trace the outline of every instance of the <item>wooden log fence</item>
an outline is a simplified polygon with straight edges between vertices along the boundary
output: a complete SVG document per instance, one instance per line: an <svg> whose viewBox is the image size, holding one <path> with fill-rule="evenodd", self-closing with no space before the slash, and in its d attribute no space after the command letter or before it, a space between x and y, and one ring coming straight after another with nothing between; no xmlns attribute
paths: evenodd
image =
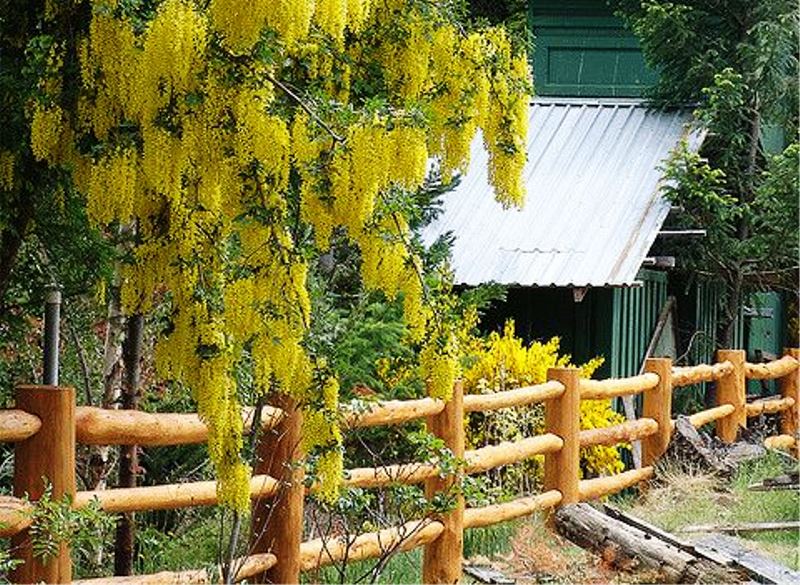
<svg viewBox="0 0 800 585"><path fill-rule="evenodd" d="M717 405L688 417L697 428L714 422L722 440L734 441L750 417L779 415L782 434L764 439L767 447L797 450L800 374L800 349L788 349L785 356L766 364L747 363L742 350L720 350L715 364L673 368L670 359L647 359L644 375L599 381L580 379L578 369L552 368L545 383L502 392L463 396L460 384L449 402L431 398L402 401L353 403L342 411L344 429L403 424L425 418L429 428L463 463L457 474L474 474L544 455L544 493L478 508L465 508L462 496L457 495L455 508L443 514L356 536L347 542L333 535L301 543L304 496L317 488L303 486L299 452L301 425L299 412L291 401L280 399L260 412L261 429L267 439L259 446L260 463L250 484L254 507L254 554L236 561L237 580L299 582L299 573L346 560L350 562L425 546L422 580L435 584L460 580L463 536L465 529L487 526L568 504L604 497L651 479L655 462L665 452L674 426L671 413L672 393L685 385L711 381L717 383ZM15 442L14 497L0 497L0 536L11 537L15 552L23 562L12 575L13 582L72 582L68 547L62 546L55 557L44 561L34 558L27 531L31 523L31 512L48 481L55 497L70 494L77 509L95 500L103 510L112 513L216 505L216 481L75 492L75 444L165 446L205 442L209 431L196 414L126 412L76 406L73 389L42 386L20 386L16 391L16 409L0 410L0 442ZM544 403L545 434L465 451L464 414L537 404ZM436 460L346 470L343 486L374 488L396 484L425 483L427 498L457 486L457 476L443 475ZM642 440L644 467L606 477L580 480L579 448ZM643 393L643 418L600 429L579 430L580 401L610 398ZM223 569L219 568L76 581L85 585L98 583L127 584L206 583L219 581ZM778 380L780 393L747 403L746 379ZM256 414L249 410L243 414L249 421Z"/></svg>

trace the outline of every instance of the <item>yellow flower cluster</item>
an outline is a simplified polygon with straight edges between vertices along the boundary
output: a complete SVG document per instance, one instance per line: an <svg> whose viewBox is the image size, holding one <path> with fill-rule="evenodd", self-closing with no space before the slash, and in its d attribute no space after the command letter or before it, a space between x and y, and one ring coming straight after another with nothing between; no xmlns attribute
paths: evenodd
<svg viewBox="0 0 800 585"><path fill-rule="evenodd" d="M92 0L92 19L86 35L74 43L82 84L75 99L60 96L63 43L54 50L40 88L47 98L29 104L32 151L38 159L71 169L77 188L86 195L89 215L98 224L135 222L140 242L132 252L133 262L122 269L122 302L127 311L148 312L155 300L170 304L170 330L156 346L158 374L192 389L209 428L209 451L219 474L220 499L242 510L248 503L247 469L241 461L242 432L234 370L251 350L256 384L261 391L279 389L310 405L321 391L328 409L335 412L334 384L314 385L314 364L304 345L311 313L306 285L308 249L295 241L298 192L300 218L313 228L316 251L326 250L334 233L343 233L362 249L362 278L368 287L402 299L411 340L427 339L421 365L435 396L448 397L458 370L453 335L428 331L433 322L420 275L420 261L408 250L409 228L402 213L392 209L384 197L390 190L416 190L425 182L429 157L438 157L446 173L464 168L474 132L482 126L492 155L492 176L499 198L517 203L521 192L512 174L520 167L527 67L523 61L513 61L505 37L496 33L463 35L435 3L421 7L405 0L260 0L162 1L147 22L133 22L125 5L112 0ZM333 498L342 466L338 446L318 456L324 493ZM342 440L333 418L322 423L311 413L307 423L318 441L339 445ZM389 90L388 105L365 106L364 94L351 99L351 84L362 92ZM0 159L0 183L8 186L13 164Z"/></svg>
<svg viewBox="0 0 800 585"><path fill-rule="evenodd" d="M463 374L464 390L469 393L490 393L545 382L548 368L570 366L570 355L558 356L559 340L554 338L545 343L535 342L526 345L515 333L514 321L508 320L505 325L502 333L492 332L485 341L478 340L469 359L473 363ZM519 428L526 428L529 433L538 433L543 431L543 414L540 408L526 409L510 409L491 414L492 420L485 425L501 436L488 437L494 440L511 440L515 438L506 434L519 432ZM582 449L581 458L583 470L593 474L612 474L622 470L623 464L617 447L596 446ZM581 401L581 429L606 427L624 421L623 417L612 409L610 400ZM590 377L603 363L603 358L595 358L580 367L582 377ZM480 442L487 437L473 437L473 442Z"/></svg>
<svg viewBox="0 0 800 585"><path fill-rule="evenodd" d="M439 336L430 338L423 346L419 356L421 374L426 383L429 396L447 401L452 397L453 388L460 371L455 340L447 336Z"/></svg>
<svg viewBox="0 0 800 585"><path fill-rule="evenodd" d="M331 503L338 497L343 471L342 434L338 424L339 412L339 384L335 377L327 377L322 384L321 398L307 404L303 411L303 432L302 447L305 452L319 451L319 455L316 460L317 490L316 494L319 499Z"/></svg>
<svg viewBox="0 0 800 585"><path fill-rule="evenodd" d="M36 158L43 161L54 162L58 161L61 150L60 145L65 122L63 110L57 105L46 107L37 102L34 106L31 121L31 135L30 139L32 152Z"/></svg>
<svg viewBox="0 0 800 585"><path fill-rule="evenodd" d="M118 219L123 222L127 222L132 218L136 189L137 174L136 163L136 154L131 148L123 151L111 153L92 167L86 194L87 200L87 209L89 217L98 224L106 224Z"/></svg>
<svg viewBox="0 0 800 585"><path fill-rule="evenodd" d="M1 149L0 150L0 190L12 191L14 184L14 178L15 156L13 152Z"/></svg>

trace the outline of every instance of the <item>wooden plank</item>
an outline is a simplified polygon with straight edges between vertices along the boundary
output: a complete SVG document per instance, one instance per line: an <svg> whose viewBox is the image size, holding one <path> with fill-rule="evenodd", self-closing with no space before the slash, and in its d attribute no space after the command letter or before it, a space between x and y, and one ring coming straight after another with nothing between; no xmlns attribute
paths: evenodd
<svg viewBox="0 0 800 585"><path fill-rule="evenodd" d="M489 585L512 585L517 582L512 578L508 577L499 571L490 566L474 565L464 565L464 572L480 582Z"/></svg>
<svg viewBox="0 0 800 585"><path fill-rule="evenodd" d="M710 535L699 541L694 546L700 550L707 549L728 555L733 559L735 563L758 581L764 583L793 585L800 582L800 572L794 571L743 546L739 540L722 534Z"/></svg>
<svg viewBox="0 0 800 585"><path fill-rule="evenodd" d="M787 521L783 522L768 522L750 523L728 524L713 524L693 525L682 528L680 532L686 533L707 532L733 533L752 532L783 531L786 530L800 530L800 521Z"/></svg>
<svg viewBox="0 0 800 585"><path fill-rule="evenodd" d="M748 485L748 490L755 491L767 491L793 489L800 489L800 475L797 471L793 473L785 474L765 479L761 482Z"/></svg>

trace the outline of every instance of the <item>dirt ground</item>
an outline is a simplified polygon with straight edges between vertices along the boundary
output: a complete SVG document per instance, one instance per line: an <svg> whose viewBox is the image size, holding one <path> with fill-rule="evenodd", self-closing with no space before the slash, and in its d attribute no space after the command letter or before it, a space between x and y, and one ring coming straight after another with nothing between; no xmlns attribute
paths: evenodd
<svg viewBox="0 0 800 585"><path fill-rule="evenodd" d="M504 555L498 555L491 559L480 557L469 559L468 563L478 565L492 567L519 585L532 584L583 584L628 583L652 583L657 582L655 574L650 574L639 571L620 571L610 566L609 559L604 559L574 545L567 540L549 531L539 519L533 519L521 527L512 541L511 551Z"/></svg>

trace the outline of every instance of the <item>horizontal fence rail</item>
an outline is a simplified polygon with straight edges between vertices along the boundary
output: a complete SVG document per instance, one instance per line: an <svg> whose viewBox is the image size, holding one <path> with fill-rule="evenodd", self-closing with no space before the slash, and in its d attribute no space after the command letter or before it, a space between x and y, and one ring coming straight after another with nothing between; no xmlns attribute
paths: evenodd
<svg viewBox="0 0 800 585"><path fill-rule="evenodd" d="M265 575L282 575L295 582L300 571L314 570L334 563L367 559L424 546L423 577L426 582L450 582L460 577L464 529L488 526L568 503L605 497L648 480L653 477L653 463L665 452L675 422L671 416L672 393L685 386L702 382L717 383L717 405L687 417L695 428L715 422L720 438L731 442L753 416L779 415L781 434L764 439L767 447L797 450L800 351L791 348L784 357L765 364L747 363L741 350L720 350L716 363L674 368L669 359L647 359L644 374L627 378L600 380L580 380L575 369L551 369L545 383L495 393L463 395L459 384L450 403L431 398L382 402L354 402L341 408L345 429L398 425L425 418L429 427L463 463L457 474L477 474L544 455L544 492L478 508L466 508L459 498L454 510L353 537L347 541L331 535L281 548L281 555L266 549L236 561L238 580L260 580ZM66 547L50 562L33 561L24 539L38 494L29 488L44 475L59 489L53 496L70 495L76 508L93 502L111 513L216 505L218 485L213 481L77 492L74 487L74 444L162 446L201 443L207 439L208 428L196 414L148 413L74 406L74 392L52 387L22 387L17 390L18 408L0 411L0 441L17 443L14 497L0 498L0 536L13 536L22 549L25 570L15 573L16 580L55 582L72 580ZM533 405L544 404L545 426L543 434L474 449L464 450L464 414ZM455 484L455 477L443 476L438 461L416 461L344 471L343 486L366 488L425 483L427 498ZM292 459L272 464L277 473L255 475L250 481L252 499L279 498L288 484L298 497L276 500L276 506L286 512L272 529L277 535L302 534L302 493L317 490L278 476L281 469L293 469ZM579 478L579 448L600 445L610 446L642 440L644 467L605 477L586 479ZM604 428L579 430L580 401L642 394L643 417ZM212 569L157 573L149 575L82 580L83 584L211 583L220 580L222 567ZM284 404L262 408L259 419L265 435L276 434L278 447L286 428L299 428L299 410ZM780 393L747 403L746 383L747 379L778 380ZM62 451L49 452L42 439L57 436ZM243 412L248 429L256 413L250 410ZM71 467L56 454L72 452ZM53 431L67 428L66 439ZM292 448L275 451L292 454Z"/></svg>

